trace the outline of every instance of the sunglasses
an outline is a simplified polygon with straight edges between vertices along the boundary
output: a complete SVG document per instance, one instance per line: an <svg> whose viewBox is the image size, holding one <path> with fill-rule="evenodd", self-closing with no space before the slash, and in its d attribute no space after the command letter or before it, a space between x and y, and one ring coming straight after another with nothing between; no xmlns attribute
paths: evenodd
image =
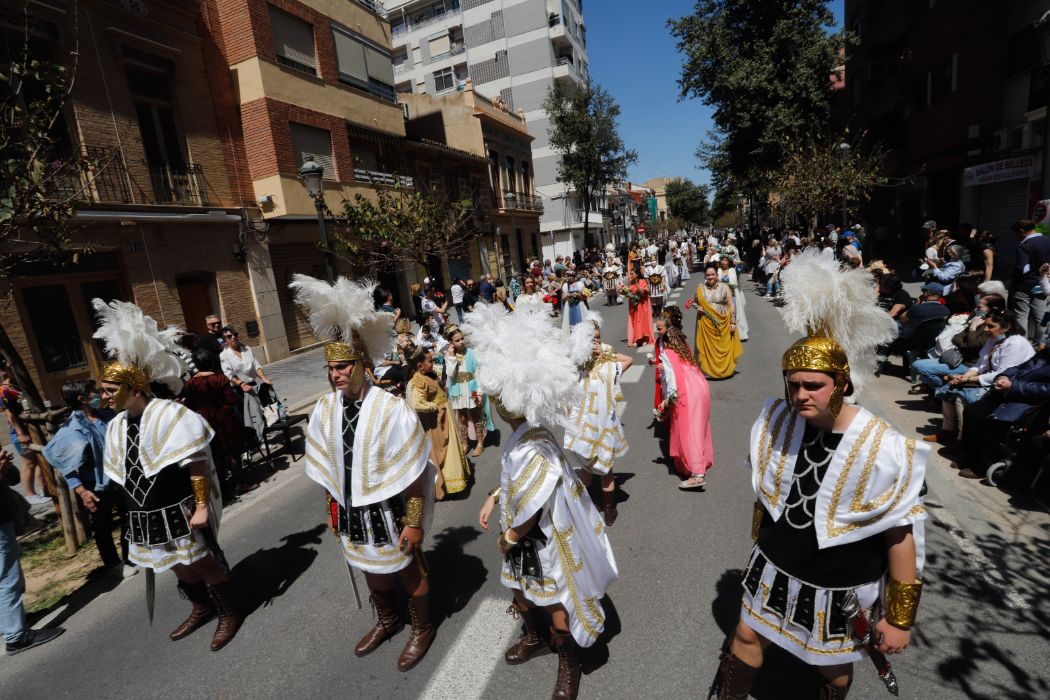
<svg viewBox="0 0 1050 700"><path fill-rule="evenodd" d="M239 337L239 333L232 333L234 334L227 333L224 337L231 339Z"/></svg>

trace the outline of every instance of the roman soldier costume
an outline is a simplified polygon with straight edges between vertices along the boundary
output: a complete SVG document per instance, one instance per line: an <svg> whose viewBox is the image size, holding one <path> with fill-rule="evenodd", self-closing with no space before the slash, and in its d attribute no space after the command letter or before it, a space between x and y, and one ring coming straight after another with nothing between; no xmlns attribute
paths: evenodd
<svg viewBox="0 0 1050 700"><path fill-rule="evenodd" d="M501 547L506 552L500 576L503 584L517 592L511 613L522 617L526 632L504 655L509 664L524 663L553 647L560 657L554 698L576 698L581 674L579 648L594 645L604 628L605 616L601 601L618 572L602 519L548 427L568 423L565 407L581 400L577 367L591 354L592 324L578 324L567 343L542 311L526 308L510 314L495 306L481 305L465 318L464 330L473 341L478 357L478 380L482 390L494 398L496 407L514 429L503 450L499 489L489 497L498 503ZM556 622L548 633L544 608ZM530 528L517 539L516 528Z"/></svg>
<svg viewBox="0 0 1050 700"><path fill-rule="evenodd" d="M602 272L602 287L606 297L606 306L618 304L618 290L621 283L622 273L620 260L612 254L607 254Z"/></svg>
<svg viewBox="0 0 1050 700"><path fill-rule="evenodd" d="M644 268L644 273L649 285L649 296L652 309L652 314L654 318L658 318L662 313L668 288L664 276L665 268L657 262L655 255L652 255Z"/></svg>
<svg viewBox="0 0 1050 700"><path fill-rule="evenodd" d="M102 372L101 381L122 385L114 397L114 409L120 411L107 427L104 457L104 473L124 490L128 513L129 560L146 571L148 611L152 622L154 575L176 567L189 567L212 556L228 578L228 567L216 540L222 513L221 492L209 445L215 434L204 418L176 402L151 397L140 415L131 415L124 407L130 388L152 397L155 385L162 384L175 394L181 389L184 366L174 351L179 328L158 329L156 322L132 303L95 299L93 303L100 325L94 337L103 340L111 361ZM210 646L218 651L232 639L241 623L227 581L210 584L197 580L193 582L179 581L180 592L194 604L190 616L169 635L173 641L183 638L218 615L219 623ZM208 523L202 528L191 528L190 521L199 504L207 505ZM188 466L206 464L206 476L192 476Z"/></svg>
<svg viewBox="0 0 1050 700"><path fill-rule="evenodd" d="M757 501L752 534L756 542L744 573L741 621L761 636L809 664L821 667L849 663L870 655L894 696L897 684L888 663L866 632L882 615L893 626L908 630L914 622L921 582L894 580L888 573L888 548L884 533L893 528L910 528L915 544L917 577L921 577L924 554L924 475L929 447L898 432L883 419L860 407L842 434L819 429L799 415L788 400L769 398L752 428L749 460ZM836 379L828 410L838 416L848 388L859 391L873 371L874 348L895 335L895 323L875 304L875 293L866 270L843 271L835 261L806 251L785 270L786 322L790 331L807 333L784 353L781 369L827 373ZM720 698L745 698L757 671L727 651L722 657ZM823 697L843 699L849 687L827 685Z"/></svg>
<svg viewBox="0 0 1050 700"><path fill-rule="evenodd" d="M289 286L295 291L297 303L309 310L310 321L319 337L335 335L341 339L324 344L326 363L354 363L350 394L338 390L317 400L306 428L306 474L325 489L331 526L338 536L356 595L357 591L353 569L376 575L403 573L412 566L424 580L428 574L422 552L406 553L398 545L404 527L428 529L433 510L436 470L429 463L430 444L420 421L404 399L367 384L365 370L373 357L381 357L393 348L393 313L373 311L372 292L375 285L341 278L333 285L298 273ZM398 661L398 669L408 671L422 659L434 639L435 627L430 623L428 594L409 596L411 634ZM378 619L376 625L356 644L355 655L366 656L403 627L403 619L394 606L392 586L370 592ZM408 496L409 488L422 478L422 496Z"/></svg>

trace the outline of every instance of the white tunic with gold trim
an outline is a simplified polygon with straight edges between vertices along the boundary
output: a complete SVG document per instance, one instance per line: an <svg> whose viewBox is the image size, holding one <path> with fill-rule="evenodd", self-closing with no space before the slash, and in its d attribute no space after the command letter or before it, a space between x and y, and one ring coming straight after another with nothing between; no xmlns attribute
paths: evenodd
<svg viewBox="0 0 1050 700"><path fill-rule="evenodd" d="M858 412L821 468L825 469L809 511L819 551L869 539L895 527L911 525L916 548L916 567L920 578L924 561L924 510L922 494L929 446L900 434L885 421L860 407ZM776 558L776 552L764 552L756 545L745 571L741 621L762 635L810 665L831 665L857 661L867 653L856 647L837 605L848 590L854 591L862 608L869 609L878 604L881 582L877 580L846 588L828 588L780 570L768 557ZM757 498L775 523L798 503L788 504L806 428L805 421L784 399L768 399L752 429L749 462Z"/></svg>
<svg viewBox="0 0 1050 700"><path fill-rule="evenodd" d="M394 533L393 543L378 545L372 544L371 526L365 543L355 545L344 532L339 535L345 559L354 567L370 573L392 573L406 568L414 559L397 548L396 534L401 530L386 502L395 497L404 498L403 493L426 470L430 470L430 477L424 480L424 530L428 529L433 510L436 469L429 463L430 443L416 415L404 400L371 386L361 403L352 444L351 484L346 483L342 398L338 391L318 399L309 420L306 438L306 475L325 488L342 507L362 507L380 503L388 533Z"/></svg>
<svg viewBox="0 0 1050 700"><path fill-rule="evenodd" d="M502 454L500 515L501 530L518 527L541 511L538 526L545 538L537 541L536 548L540 570L538 577L515 571L508 560L503 563L501 579L505 586L521 590L527 599L540 606L562 604L567 611L573 638L582 647L591 647L604 629L605 618L601 603L608 585L618 578L618 570L602 519L551 433L546 428L530 426L526 421L511 435Z"/></svg>
<svg viewBox="0 0 1050 700"><path fill-rule="evenodd" d="M570 414L571 426L566 429L563 447L581 456L588 471L601 475L610 474L615 459L624 456L628 450L622 422L617 412L617 403L623 399L620 387L621 365L611 346L603 345L603 353L583 375L581 382L583 390L583 401L571 407Z"/></svg>
<svg viewBox="0 0 1050 700"><path fill-rule="evenodd" d="M152 399L147 405L129 439L129 424L127 411L122 411L108 424L104 457L104 471L111 480L124 488L129 498L129 520L138 516L137 512L157 514L162 507L174 505L164 501L159 490L182 491L178 504L185 518L167 518L170 524L187 525L194 508L192 496L187 496L190 474L166 474L162 479L160 473L167 469L183 468L194 462L207 462L210 475L209 517L212 530L217 537L222 511L221 491L209 445L215 433L204 419L194 412L175 402L161 399ZM166 542L154 544L129 543L129 560L135 565L150 568L159 573L178 565L188 565L206 557L209 553L205 540L196 530L183 535L170 537ZM146 515L140 523L132 522L132 530L146 529ZM174 529L162 519L159 529ZM133 448L131 456L133 464L129 465L129 445ZM159 522L150 517L149 522Z"/></svg>

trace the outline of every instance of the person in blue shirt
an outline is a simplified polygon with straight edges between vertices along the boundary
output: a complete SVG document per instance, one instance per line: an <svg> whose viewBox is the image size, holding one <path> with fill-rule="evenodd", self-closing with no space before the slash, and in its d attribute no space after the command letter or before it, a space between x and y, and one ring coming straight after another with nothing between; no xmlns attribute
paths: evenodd
<svg viewBox="0 0 1050 700"><path fill-rule="evenodd" d="M103 406L95 381L89 379L68 381L61 388L63 399L72 410L70 416L43 450L44 456L53 467L61 472L88 512L92 533L104 567L109 568L123 565L122 574L126 577L136 574L138 570L128 563L127 522L124 500L111 488L109 479L103 471L103 457L107 424L114 415L113 411ZM116 507L121 523L121 554L117 553L112 534L112 512Z"/></svg>

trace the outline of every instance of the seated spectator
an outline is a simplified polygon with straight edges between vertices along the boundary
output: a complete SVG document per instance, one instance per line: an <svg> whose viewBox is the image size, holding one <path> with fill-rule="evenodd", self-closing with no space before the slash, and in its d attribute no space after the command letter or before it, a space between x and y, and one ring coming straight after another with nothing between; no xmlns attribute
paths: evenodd
<svg viewBox="0 0 1050 700"><path fill-rule="evenodd" d="M994 379L991 389L981 398L965 407L963 422L966 428L963 432L961 440L962 451L952 466L959 470L959 476L971 479L983 478L988 467L999 458L999 449L1011 424L1016 423L1035 407L1050 403L1050 351L1045 349L1025 362L1005 370Z"/></svg>
<svg viewBox="0 0 1050 700"><path fill-rule="evenodd" d="M921 383L930 388L937 389L944 385L943 377L950 373L966 372L977 359L986 339L983 328L984 320L988 313L995 311L1005 312L1006 304L1004 297L994 294L988 294L981 297L974 312L967 314L956 314L949 318L948 326L937 337L934 347L930 350L929 357L917 360L911 365ZM953 349L957 353L954 357L949 354Z"/></svg>
<svg viewBox="0 0 1050 700"><path fill-rule="evenodd" d="M928 257L926 261L930 268L924 272L924 277L940 283L945 286L951 285L959 275L965 273L965 266L962 261L963 249L961 245L954 244L947 246L944 250L944 262Z"/></svg>
<svg viewBox="0 0 1050 700"><path fill-rule="evenodd" d="M958 431L966 427L959 424L960 408L981 398L989 389L997 376L1007 369L1022 364L1034 355L1034 351L1027 339L1024 331L1013 318L1002 312L993 312L985 317L983 331L987 339L979 353L978 359L974 366L963 373L945 375L945 384L935 392L935 397L942 401L942 426L938 433L924 437L925 441L948 445L956 443Z"/></svg>
<svg viewBox="0 0 1050 700"><path fill-rule="evenodd" d="M909 308L913 305L913 299L903 288L903 284L899 276L894 273L883 274L879 281L879 287L878 302L879 306L886 310L892 318L897 319Z"/></svg>
<svg viewBox="0 0 1050 700"><path fill-rule="evenodd" d="M184 405L201 416L216 433L210 444L212 455L218 474L224 502L228 502L238 495L254 488L244 480L242 472L242 455L246 448L244 430L238 418L238 408L242 406L244 400L223 372L219 359L201 348L194 353L194 361L199 371L185 384L182 395Z"/></svg>
<svg viewBox="0 0 1050 700"><path fill-rule="evenodd" d="M923 338L918 333L927 323L948 318L949 312L946 306L942 303L941 296L943 289L938 283L928 282L922 286L920 299L898 318L899 328L898 337L889 344L879 348L878 353L881 362L891 355L902 355L909 350L922 355L926 354L930 347L913 347Z"/></svg>
<svg viewBox="0 0 1050 700"><path fill-rule="evenodd" d="M66 381L61 388L62 397L72 413L43 449L45 459L64 476L69 486L80 499L88 514L88 520L103 567L117 569L126 577L136 574L138 570L128 562L127 518L124 498L116 491L102 468L107 424L114 415L112 410L101 407L101 400L94 379ZM121 552L119 556L113 540L112 526L114 508L118 512L121 528ZM203 348L197 352L211 353Z"/></svg>

